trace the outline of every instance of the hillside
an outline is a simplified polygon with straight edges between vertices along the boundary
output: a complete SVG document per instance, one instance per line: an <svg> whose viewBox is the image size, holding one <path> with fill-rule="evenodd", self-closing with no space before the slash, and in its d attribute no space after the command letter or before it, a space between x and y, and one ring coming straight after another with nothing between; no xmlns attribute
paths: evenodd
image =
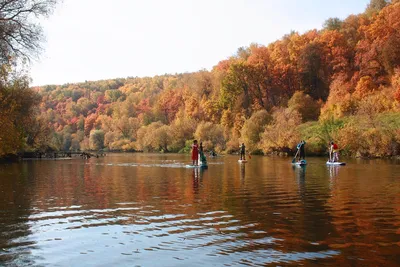
<svg viewBox="0 0 400 267"><path fill-rule="evenodd" d="M201 140L207 149L229 152L237 150L240 142L245 142L252 153L292 152L297 142L302 139L306 140L308 154L324 154L329 139L338 142L343 153L351 155L380 157L400 155L400 36L400 2L373 1L363 14L349 16L344 20L333 18L327 20L322 30L311 30L303 34L293 32L266 46L255 44L238 49L236 55L221 61L210 71L203 70L199 72L141 78L135 77L61 85L51 85L33 88L42 97L35 120L26 132L26 149L93 150L132 151L136 150L174 152L183 151L194 138Z"/></svg>

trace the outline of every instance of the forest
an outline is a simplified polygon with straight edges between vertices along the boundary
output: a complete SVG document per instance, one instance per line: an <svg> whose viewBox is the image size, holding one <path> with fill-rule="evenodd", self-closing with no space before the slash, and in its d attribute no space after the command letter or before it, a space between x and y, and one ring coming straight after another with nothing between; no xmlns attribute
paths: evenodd
<svg viewBox="0 0 400 267"><path fill-rule="evenodd" d="M239 48L234 56L220 61L210 71L206 70L191 73L169 74L152 77L132 77L59 85L51 85L29 88L29 79L9 78L13 66L3 60L1 69L0 112L0 157L24 151L113 151L188 152L193 138L202 141L206 150L214 150L220 153L234 153L243 141L251 154L293 154L299 141L305 139L307 155L326 155L328 142L333 139L340 146L341 154L359 157L389 157L400 156L400 1L371 0L364 13L349 16L345 19L331 18L326 20L321 30L314 29L304 33L292 32L267 45L254 44Z"/></svg>

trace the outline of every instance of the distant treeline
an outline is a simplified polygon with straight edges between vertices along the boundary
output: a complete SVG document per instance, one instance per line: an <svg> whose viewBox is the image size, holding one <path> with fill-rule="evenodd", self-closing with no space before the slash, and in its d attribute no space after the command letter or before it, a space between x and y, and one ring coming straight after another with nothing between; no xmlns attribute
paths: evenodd
<svg viewBox="0 0 400 267"><path fill-rule="evenodd" d="M202 140L205 149L228 153L238 150L239 143L244 142L252 153L293 152L299 140L306 140L308 154L322 154L326 152L328 140L335 140L343 153L350 155L381 157L400 155L400 1L372 0L364 13L350 16L344 20L333 18L328 19L321 30L312 30L302 34L293 32L267 46L252 44L248 47L239 48L235 56L221 61L210 71L205 70L189 73L140 78L136 77L60 85L51 85L34 88L35 96L28 97L36 103L36 115L25 122L21 130L24 143L19 149L42 150L51 149L67 151L85 150L144 151L184 152L188 150L192 139ZM13 128L8 128L7 135L12 136ZM14 151L2 149L0 154ZM22 94L29 94L25 89Z"/></svg>

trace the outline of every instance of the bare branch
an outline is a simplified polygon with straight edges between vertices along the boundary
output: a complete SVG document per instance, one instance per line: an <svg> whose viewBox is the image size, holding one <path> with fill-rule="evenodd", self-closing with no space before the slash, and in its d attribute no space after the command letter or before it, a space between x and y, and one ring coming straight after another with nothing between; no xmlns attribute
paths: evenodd
<svg viewBox="0 0 400 267"><path fill-rule="evenodd" d="M37 23L37 18L48 16L55 6L58 0L0 0L0 64L9 62L10 58L21 58L29 60L36 57L37 53L41 50L41 41L43 40L42 29Z"/></svg>

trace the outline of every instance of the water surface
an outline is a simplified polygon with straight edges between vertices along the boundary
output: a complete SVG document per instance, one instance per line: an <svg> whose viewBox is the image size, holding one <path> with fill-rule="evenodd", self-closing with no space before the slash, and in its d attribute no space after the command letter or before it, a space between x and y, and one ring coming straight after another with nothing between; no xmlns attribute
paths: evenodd
<svg viewBox="0 0 400 267"><path fill-rule="evenodd" d="M347 166L326 167L324 158L309 159L307 167L292 167L288 158L254 157L246 164L238 164L236 157L230 156L209 159L209 168L204 170L184 168L190 161L189 155L115 154L104 158L84 160L79 159L58 161L28 161L0 166L0 265L13 266L272 266L398 266L400 262L400 166L398 162L378 160L370 161L350 160Z"/></svg>

